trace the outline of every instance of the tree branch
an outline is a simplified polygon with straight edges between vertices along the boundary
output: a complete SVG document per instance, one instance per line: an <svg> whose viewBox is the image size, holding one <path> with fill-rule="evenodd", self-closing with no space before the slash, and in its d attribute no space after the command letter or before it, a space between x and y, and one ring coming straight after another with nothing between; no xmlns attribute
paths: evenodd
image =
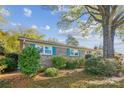
<svg viewBox="0 0 124 93"><path fill-rule="evenodd" d="M99 22L100 23L102 23L102 20L99 19L94 16L91 11L90 12L87 6L86 8L88 12L94 19L95 20Z"/></svg>
<svg viewBox="0 0 124 93"><path fill-rule="evenodd" d="M102 15L103 17L105 14L104 7L100 5L97 5L97 6L99 10L99 11Z"/></svg>
<svg viewBox="0 0 124 93"><path fill-rule="evenodd" d="M88 7L93 10L98 11L99 11L98 8L93 7L90 5L86 5L86 7Z"/></svg>
<svg viewBox="0 0 124 93"><path fill-rule="evenodd" d="M117 7L116 5L112 6L111 7L111 11L112 9L111 14L109 21L111 21L111 23L112 23L114 15L115 15Z"/></svg>
<svg viewBox="0 0 124 93"><path fill-rule="evenodd" d="M117 27L123 24L124 16L122 16L123 13L121 13L120 15L118 15L118 17L115 18L112 23L113 24L113 26L117 26ZM121 16L122 16L122 17Z"/></svg>
<svg viewBox="0 0 124 93"><path fill-rule="evenodd" d="M121 19L120 18L124 13L124 11L121 12L121 13L117 15L118 16L114 18L113 23L114 24L117 20Z"/></svg>

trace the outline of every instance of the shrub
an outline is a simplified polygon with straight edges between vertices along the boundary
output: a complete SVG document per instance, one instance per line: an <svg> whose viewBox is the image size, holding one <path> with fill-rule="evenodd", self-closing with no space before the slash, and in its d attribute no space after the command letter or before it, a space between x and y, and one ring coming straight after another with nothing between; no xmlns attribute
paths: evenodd
<svg viewBox="0 0 124 93"><path fill-rule="evenodd" d="M7 64L6 66L4 59L1 59L0 62L0 74L5 72L6 67L7 69Z"/></svg>
<svg viewBox="0 0 124 93"><path fill-rule="evenodd" d="M85 59L94 58L94 56L90 54L86 54L85 57Z"/></svg>
<svg viewBox="0 0 124 93"><path fill-rule="evenodd" d="M5 70L7 67L7 65L5 64L1 65L0 66L0 74L5 72Z"/></svg>
<svg viewBox="0 0 124 93"><path fill-rule="evenodd" d="M29 76L33 76L34 75L38 72L40 65L40 56L39 52L37 48L33 47L29 46L31 47L26 47L22 52L19 57L19 64L18 64L20 68L21 72Z"/></svg>
<svg viewBox="0 0 124 93"><path fill-rule="evenodd" d="M85 70L86 72L91 74L98 75L111 76L116 75L120 72L121 68L120 64L116 61L114 60L116 59L108 59L104 60L99 58L91 58L87 60L85 64Z"/></svg>
<svg viewBox="0 0 124 93"><path fill-rule="evenodd" d="M0 55L4 55L5 54L5 50L3 46L0 45Z"/></svg>
<svg viewBox="0 0 124 93"><path fill-rule="evenodd" d="M11 58L15 61L17 62L18 60L18 54L16 53L10 53L6 54L7 59L8 58Z"/></svg>
<svg viewBox="0 0 124 93"><path fill-rule="evenodd" d="M6 60L5 60L7 65L8 65L7 71L12 71L17 69L18 65L18 54L16 53L10 53L6 54Z"/></svg>
<svg viewBox="0 0 124 93"><path fill-rule="evenodd" d="M79 65L79 60L75 59L68 59L67 63L66 64L66 68L69 69L74 69L78 67Z"/></svg>
<svg viewBox="0 0 124 93"><path fill-rule="evenodd" d="M7 72L13 71L17 69L17 62L15 62L15 60L11 58L6 58L4 59L6 66L7 64L7 68L4 70Z"/></svg>
<svg viewBox="0 0 124 93"><path fill-rule="evenodd" d="M51 59L54 67L60 69L67 67L66 66L66 58L65 58L61 56L54 56L56 57L52 57L52 59Z"/></svg>
<svg viewBox="0 0 124 93"><path fill-rule="evenodd" d="M87 59L87 60L85 64L85 71L88 73L97 75L101 74L100 75L104 72L103 71L102 63L99 62L101 61L96 58L91 58Z"/></svg>
<svg viewBox="0 0 124 93"><path fill-rule="evenodd" d="M1 67L1 70L3 67L4 71L4 72L8 72L13 71L17 69L17 62L14 62L16 61L11 58L3 58L5 59L1 59L0 63Z"/></svg>
<svg viewBox="0 0 124 93"><path fill-rule="evenodd" d="M85 65L85 58L82 58L78 59L78 67L80 67Z"/></svg>
<svg viewBox="0 0 124 93"><path fill-rule="evenodd" d="M44 72L47 68L48 67L41 66L38 71L39 72Z"/></svg>
<svg viewBox="0 0 124 93"><path fill-rule="evenodd" d="M49 68L48 67L45 71L45 75L51 77L53 77L58 75L58 69L57 69L53 67Z"/></svg>
<svg viewBox="0 0 124 93"><path fill-rule="evenodd" d="M119 73L120 71L121 73L122 67L121 65L117 60L113 59L105 59L107 60L103 60L104 64L104 74L105 76L109 76L118 75Z"/></svg>

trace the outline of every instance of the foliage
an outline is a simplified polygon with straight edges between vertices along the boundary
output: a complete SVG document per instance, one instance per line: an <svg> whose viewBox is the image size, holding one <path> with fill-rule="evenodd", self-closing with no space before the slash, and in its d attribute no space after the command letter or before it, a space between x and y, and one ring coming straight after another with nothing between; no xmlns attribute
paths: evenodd
<svg viewBox="0 0 124 93"><path fill-rule="evenodd" d="M4 59L1 59L0 62L0 74L5 72L6 67L7 69L7 64L6 66Z"/></svg>
<svg viewBox="0 0 124 93"><path fill-rule="evenodd" d="M91 58L87 59L87 60L85 64L85 71L88 73L96 75L100 75L109 76L118 75L118 73L119 73L121 69L121 65L118 63L120 62L118 62L114 59L107 59L103 60L105 59L95 58Z"/></svg>
<svg viewBox="0 0 124 93"><path fill-rule="evenodd" d="M67 67L66 66L66 58L62 56L54 56L56 57L52 57L52 59L51 59L54 67L59 69Z"/></svg>
<svg viewBox="0 0 124 93"><path fill-rule="evenodd" d="M14 53L8 53L10 54L6 54L6 58L2 59L3 63L4 61L4 64L8 65L7 66L5 70L7 72L13 71L17 69L18 63L18 54Z"/></svg>
<svg viewBox="0 0 124 93"><path fill-rule="evenodd" d="M122 66L121 65L117 60L113 59L107 59L102 62L105 62L104 66L105 64L105 70L104 74L105 76L109 76L118 75L122 70Z"/></svg>
<svg viewBox="0 0 124 93"><path fill-rule="evenodd" d="M40 55L38 49L33 47L26 47L22 52L19 57L19 65L21 72L27 75L32 76L36 74L39 69L40 65Z"/></svg>
<svg viewBox="0 0 124 93"><path fill-rule="evenodd" d="M85 59L83 58L67 58L66 61L67 59L66 68L69 69L73 69L84 66L85 62Z"/></svg>
<svg viewBox="0 0 124 93"><path fill-rule="evenodd" d="M84 58L73 58L58 56L54 56L56 57L52 57L52 60L51 58L53 65L53 67L60 69L65 68L70 69L74 69L79 67L84 66L85 60Z"/></svg>
<svg viewBox="0 0 124 93"><path fill-rule="evenodd" d="M47 68L48 67L40 66L39 71L38 69L39 74L40 72L44 72Z"/></svg>
<svg viewBox="0 0 124 93"><path fill-rule="evenodd" d="M52 42L56 42L54 43L58 42L58 39L54 38L48 38L48 41Z"/></svg>
<svg viewBox="0 0 124 93"><path fill-rule="evenodd" d="M0 45L0 55L4 55L5 54L5 50L3 46Z"/></svg>
<svg viewBox="0 0 124 93"><path fill-rule="evenodd" d="M124 6L110 5L86 5L84 6L66 6L66 9L69 11L66 11L61 14L61 18L58 23L58 25L61 29L66 30L72 27L74 27L78 29L79 30L76 30L78 34L80 34L84 37L86 37L92 33L101 34L103 35L103 54L104 58L113 58L114 56L114 39L113 41L116 32L118 31L122 31L123 33L124 21L124 16L123 18L124 12ZM82 20L83 16L84 17L87 16L87 20ZM93 28L94 24L96 26Z"/></svg>
<svg viewBox="0 0 124 93"><path fill-rule="evenodd" d="M57 69L53 67L49 68L48 67L45 71L45 75L48 76L53 77L58 75L58 69Z"/></svg>
<svg viewBox="0 0 124 93"><path fill-rule="evenodd" d="M2 42L4 48L7 53L14 52L19 52L20 51L19 46L20 44L18 38L18 37L22 36L20 37L24 37L36 39L43 39L44 35L37 33L39 32L35 29L30 28L26 29L22 28L24 29L22 29L18 31L17 29L15 30L16 29L12 30L14 29L9 29L9 31L5 32L1 30L0 31L0 44Z"/></svg>
<svg viewBox="0 0 124 93"><path fill-rule="evenodd" d="M6 57L7 58L4 58L0 60L1 68L2 69L3 67L3 72L8 72L13 71L17 69L17 64L18 66L17 61L14 60L14 59Z"/></svg>
<svg viewBox="0 0 124 93"><path fill-rule="evenodd" d="M10 53L6 54L7 59L8 58L11 58L15 61L17 62L18 60L18 54L16 53Z"/></svg>
<svg viewBox="0 0 124 93"><path fill-rule="evenodd" d="M66 64L66 68L69 69L73 69L77 68L79 64L78 65L78 60L74 59L69 59Z"/></svg>
<svg viewBox="0 0 124 93"><path fill-rule="evenodd" d="M7 72L13 71L17 69L18 64L17 61L13 60L15 59L10 58L6 58L4 59L6 66L7 64L7 68L4 70Z"/></svg>
<svg viewBox="0 0 124 93"><path fill-rule="evenodd" d="M91 54L86 54L85 57L85 59L93 58L94 56Z"/></svg>
<svg viewBox="0 0 124 93"><path fill-rule="evenodd" d="M74 36L68 35L68 38L66 40L66 44L69 45L78 46L79 44L79 42L75 39L77 38L72 37Z"/></svg>
<svg viewBox="0 0 124 93"><path fill-rule="evenodd" d="M86 62L85 58L79 58L78 61L78 67L84 66L85 64L85 60Z"/></svg>

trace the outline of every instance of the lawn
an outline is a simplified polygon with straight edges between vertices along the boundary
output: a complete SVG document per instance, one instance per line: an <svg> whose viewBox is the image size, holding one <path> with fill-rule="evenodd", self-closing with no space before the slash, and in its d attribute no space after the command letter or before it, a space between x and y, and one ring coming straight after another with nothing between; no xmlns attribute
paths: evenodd
<svg viewBox="0 0 124 93"><path fill-rule="evenodd" d="M102 88L106 87L107 88L111 87L116 88L120 88L124 87L124 80L122 76L120 80L120 77L109 78L97 76L88 75L82 72L75 72L73 73L68 75L60 76L54 78L50 78L39 80L37 80L33 78L28 78L24 76L19 76L15 78L8 80L10 79L0 80L0 87L22 87L26 88L24 87L31 88L87 88L85 87L90 88L96 88L100 87Z"/></svg>

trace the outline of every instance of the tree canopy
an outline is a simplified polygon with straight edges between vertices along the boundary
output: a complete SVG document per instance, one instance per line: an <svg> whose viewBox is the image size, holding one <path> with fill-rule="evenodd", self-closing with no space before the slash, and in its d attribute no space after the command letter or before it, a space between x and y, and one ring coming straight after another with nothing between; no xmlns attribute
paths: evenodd
<svg viewBox="0 0 124 93"><path fill-rule="evenodd" d="M37 33L39 32L35 29L29 28L27 29L23 29L23 31L17 31L13 30L13 29L6 32L5 32L1 30L0 33L0 43L3 47L4 45L5 50L8 52L16 52L20 50L19 48L19 44L18 37L21 37L19 36L24 37L36 39L43 39L44 35Z"/></svg>
<svg viewBox="0 0 124 93"><path fill-rule="evenodd" d="M77 38L72 37L74 36L68 35L68 38L66 40L66 44L69 45L78 46L79 44L79 42L75 39Z"/></svg>
<svg viewBox="0 0 124 93"><path fill-rule="evenodd" d="M82 33L82 36L89 35L87 34L92 34L92 31L101 32L102 32L103 38L103 56L106 58L110 58L114 57L114 39L115 33L119 32L123 32L124 22L124 6L110 5L87 5L83 6L79 5L80 6L66 6L66 8L68 8L66 12L62 13L60 20L58 23L58 26L62 29L68 29L72 27L72 26L75 27L79 28Z"/></svg>

